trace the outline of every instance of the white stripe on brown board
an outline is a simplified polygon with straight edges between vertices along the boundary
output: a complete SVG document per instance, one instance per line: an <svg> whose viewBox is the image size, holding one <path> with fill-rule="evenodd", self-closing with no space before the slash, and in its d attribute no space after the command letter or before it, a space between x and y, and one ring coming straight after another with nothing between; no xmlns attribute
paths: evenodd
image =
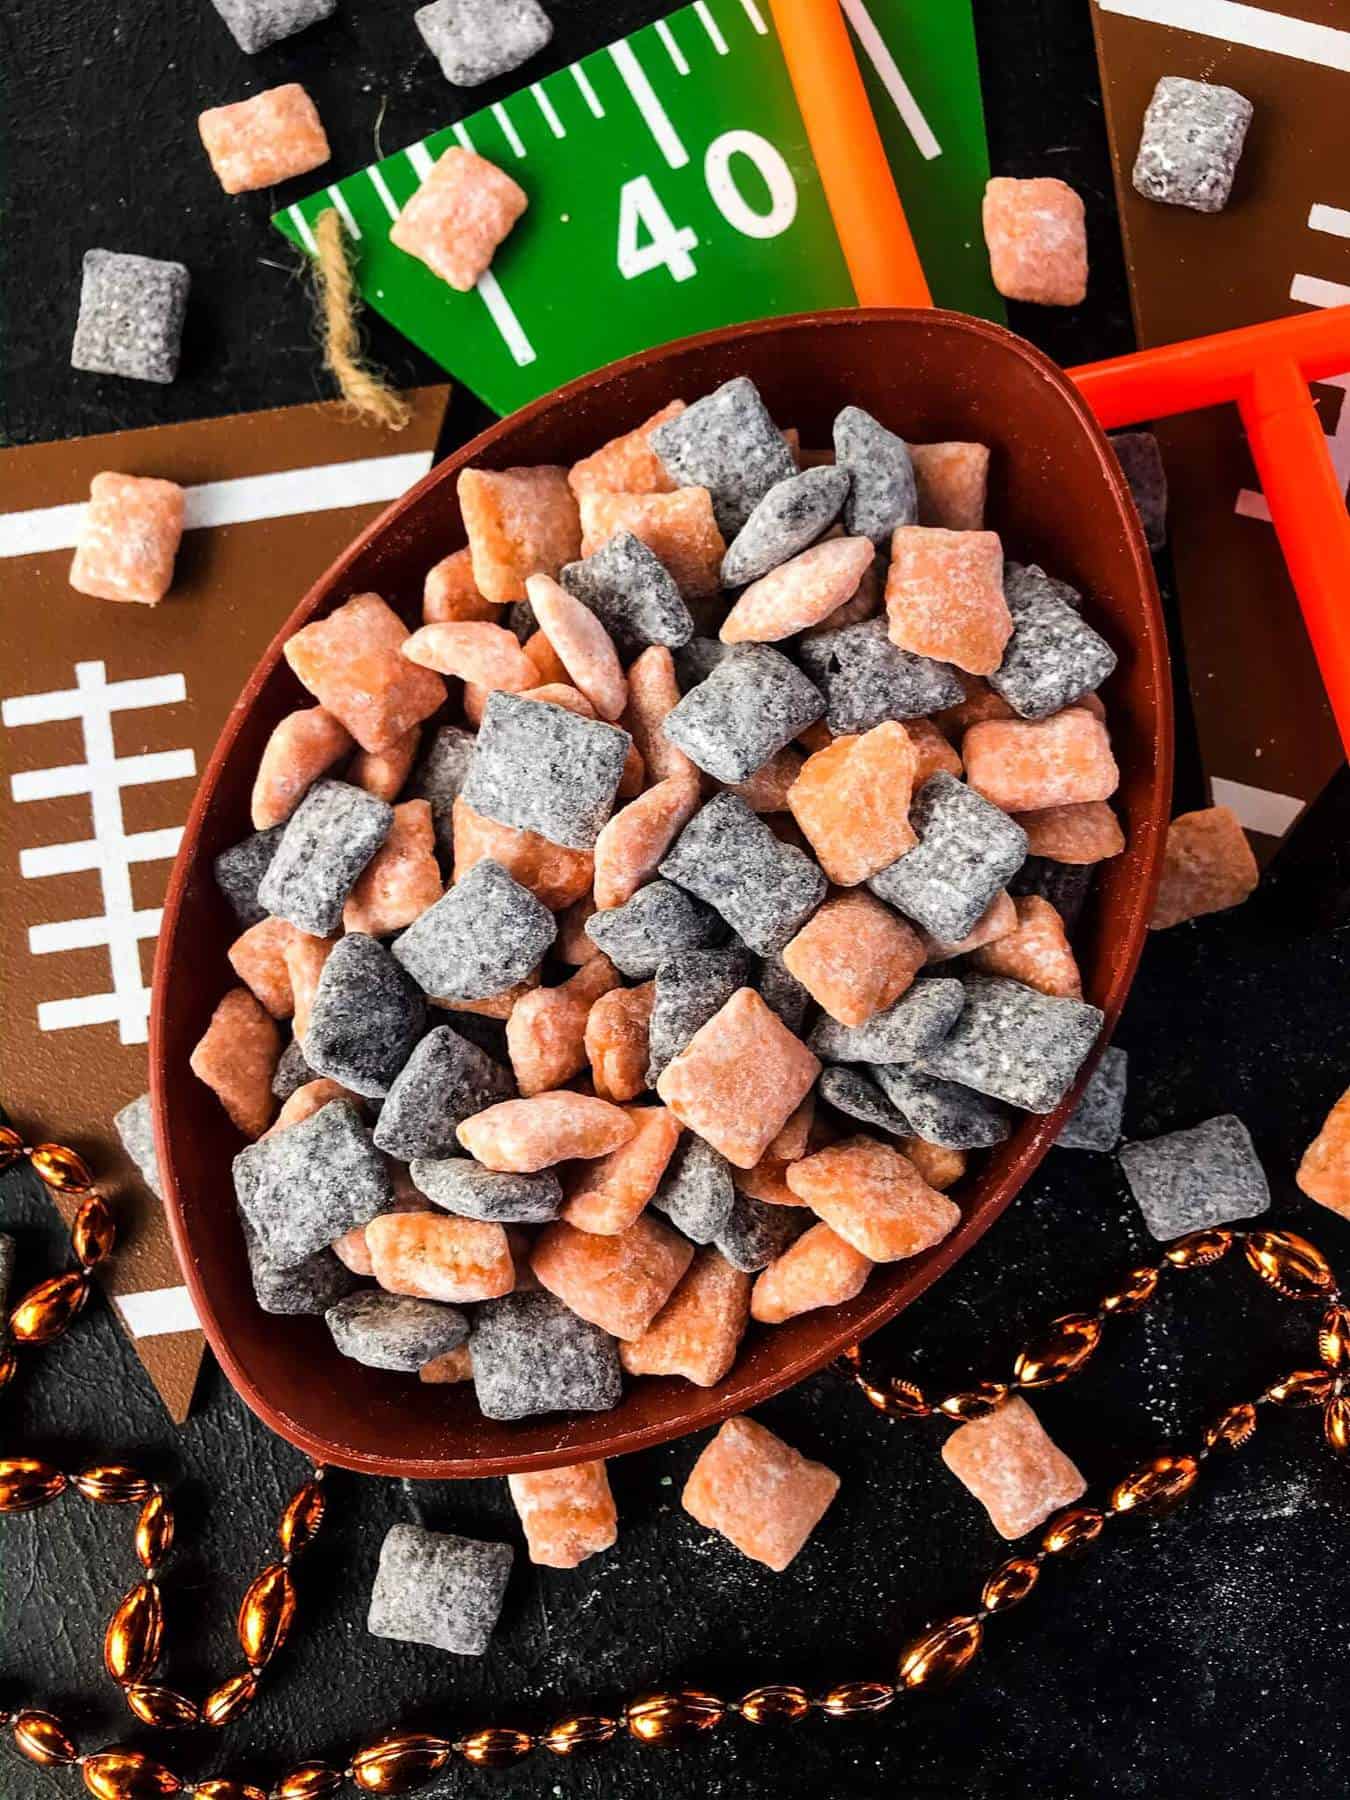
<svg viewBox="0 0 1350 1800"><path fill-rule="evenodd" d="M200 1329L200 1323L187 1288L184 1284L134 1293L114 1296L114 1304L131 1335L138 1340L172 1333Z"/></svg>
<svg viewBox="0 0 1350 1800"><path fill-rule="evenodd" d="M1350 72L1350 31L1317 23L1236 0L1096 0L1101 12L1156 24L1335 69Z"/></svg>
<svg viewBox="0 0 1350 1800"><path fill-rule="evenodd" d="M1294 797L1225 778L1213 777L1211 783L1214 804L1229 806L1245 829L1276 837L1283 837L1304 809L1304 802Z"/></svg>

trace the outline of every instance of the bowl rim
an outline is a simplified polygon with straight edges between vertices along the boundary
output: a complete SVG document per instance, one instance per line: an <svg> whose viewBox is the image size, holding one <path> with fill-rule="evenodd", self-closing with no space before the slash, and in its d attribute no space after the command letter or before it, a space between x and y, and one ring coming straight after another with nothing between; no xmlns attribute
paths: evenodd
<svg viewBox="0 0 1350 1800"><path fill-rule="evenodd" d="M985 1235L1040 1165L1114 1030L1142 953L1160 876L1173 774L1173 702L1167 634L1151 556L1124 476L1094 415L1072 379L1042 351L1001 324L942 308L839 308L748 321L674 339L589 371L497 421L439 462L368 524L307 589L261 654L224 721L197 787L168 882L152 978L149 1057L153 1125L171 1240L204 1335L236 1393L269 1428L317 1461L363 1473L427 1479L487 1478L522 1469L539 1470L577 1461L578 1447L480 1457L434 1454L393 1458L335 1442L278 1407L243 1368L209 1298L178 1198L177 1171L167 1124L170 1071L165 1045L171 990L169 969L207 815L226 764L260 693L283 657L283 646L340 588L351 565L426 494L448 482L499 438L598 385L694 348L709 348L804 326L859 327L878 322L940 325L1003 345L1058 390L1096 451L1100 472L1122 502L1137 590L1145 600L1145 625L1136 642L1155 696L1155 741L1143 844L1133 844L1144 865L1125 919L1124 951L1107 991L1097 1000L1104 1015L1102 1030L1070 1091L1054 1112L1037 1119L1024 1142L1021 1173L1008 1172L998 1199L966 1213L948 1238L912 1263L906 1282L789 1366L737 1385L730 1396L692 1386L678 1425L660 1421L599 1433L580 1450L589 1459L629 1454L719 1423L799 1383L889 1322L924 1293Z"/></svg>

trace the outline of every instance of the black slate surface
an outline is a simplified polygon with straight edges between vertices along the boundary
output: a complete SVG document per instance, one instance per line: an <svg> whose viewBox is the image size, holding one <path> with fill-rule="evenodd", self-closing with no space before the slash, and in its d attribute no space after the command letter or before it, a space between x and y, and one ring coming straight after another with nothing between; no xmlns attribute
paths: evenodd
<svg viewBox="0 0 1350 1800"><path fill-rule="evenodd" d="M1348 1472L1319 1447L1315 1415L1267 1415L1256 1443L1162 1524L1129 1523L1083 1561L1052 1570L1022 1611L993 1624L983 1659L958 1689L851 1726L814 1722L778 1737L737 1725L679 1754L624 1746L584 1763L538 1758L501 1777L458 1771L431 1793L536 1796L966 1796L1343 1795L1350 1770L1350 1726L1341 1700ZM766 1422L844 1475L842 1495L808 1551L784 1575L771 1577L692 1525L677 1500L699 1442L679 1443L613 1467L623 1531L617 1550L571 1574L516 1566L493 1652L479 1662L368 1639L361 1623L384 1527L408 1518L519 1542L503 1483L417 1488L334 1476L330 1529L301 1572L302 1620L255 1711L221 1742L184 1737L159 1746L184 1773L239 1772L266 1784L300 1756L335 1756L397 1721L450 1729L487 1720L532 1724L651 1685L702 1682L729 1694L766 1679L831 1680L889 1672L902 1637L929 1617L966 1607L1005 1548L941 1465L930 1428L885 1425L828 1373L761 1410ZM380 109L386 145L408 141L452 113L455 97L416 48L404 0L341 0L335 23L247 64L201 0L9 0L0 15L0 429L19 442L307 399L324 393L303 293L266 221L266 194L224 204L193 142L195 113L268 80L303 79L316 95L342 169L366 160ZM1304 1227L1350 1272L1350 1227L1298 1197L1289 1172L1349 1074L1350 794L1343 789L1299 831L1267 893L1239 913L1176 930L1151 943L1119 1037L1132 1056L1126 1131L1142 1135L1234 1109L1248 1122L1273 1178L1277 1218ZM168 1680L198 1693L238 1665L231 1621L247 1578L270 1555L272 1523L302 1460L258 1426L211 1368L182 1436L169 1429L118 1332L97 1312L35 1365L4 1412L4 1441L62 1461L109 1450L176 1480L182 1540L169 1584ZM1036 1401L1050 1429L1097 1482L1166 1443L1192 1444L1213 1412L1309 1354L1311 1319L1230 1266L1187 1278L1143 1318L1118 1324L1089 1375ZM936 1385L997 1371L1028 1327L1090 1299L1149 1243L1111 1159L1059 1151L975 1253L876 1343L877 1355ZM1085 194L1093 239L1092 296L1075 314L1024 311L1015 323L1067 363L1128 348L1128 318L1085 0L977 0L995 170L1064 175ZM99 1667L102 1626L133 1574L129 1514L71 1501L0 1524L0 1708L30 1697L67 1713L87 1743L137 1740ZM81 251L94 242L183 258L196 278L183 375L166 390L74 377L65 365ZM0 1225L20 1235L22 1282L58 1266L64 1237L28 1175L0 1185ZM552 0L559 63L658 13L640 0ZM0 1795L27 1800L79 1791L70 1774L42 1774L0 1749ZM376 323L374 350L402 378L433 379L431 368ZM1178 804L1201 798L1184 738ZM464 399L451 416L459 438L480 421Z"/></svg>

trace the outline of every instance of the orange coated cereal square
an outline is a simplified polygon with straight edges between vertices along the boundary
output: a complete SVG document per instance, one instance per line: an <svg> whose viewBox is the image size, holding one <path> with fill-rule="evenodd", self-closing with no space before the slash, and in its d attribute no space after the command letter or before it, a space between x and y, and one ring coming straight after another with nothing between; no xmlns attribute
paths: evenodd
<svg viewBox="0 0 1350 1800"><path fill-rule="evenodd" d="M829 897L781 953L785 966L835 1021L857 1027L894 1002L908 989L926 959L926 948L918 932L896 912L866 891L854 890Z"/></svg>
<svg viewBox="0 0 1350 1800"><path fill-rule="evenodd" d="M409 634L400 617L375 593L355 596L326 616L302 628L285 645L285 657L301 683L345 726L362 750L375 753L389 750L445 702L446 684L440 676L409 661L400 651Z"/></svg>
<svg viewBox="0 0 1350 1800"><path fill-rule="evenodd" d="M1180 815L1169 825L1160 884L1150 929L1164 929L1193 918L1234 907L1247 898L1259 883L1259 870L1244 831L1235 814L1224 805Z"/></svg>
<svg viewBox="0 0 1350 1800"><path fill-rule="evenodd" d="M288 83L262 92L244 101L203 111L198 120L199 133L215 174L226 194L236 194L265 188L318 168L329 160L330 147L314 103L302 84Z"/></svg>
<svg viewBox="0 0 1350 1800"><path fill-rule="evenodd" d="M75 590L93 597L155 605L165 597L172 583L175 561L183 529L185 498L183 488L170 481L103 472L93 477L68 581Z"/></svg>
<svg viewBox="0 0 1350 1800"><path fill-rule="evenodd" d="M1015 813L1078 802L1100 801L1109 798L1119 785L1119 772L1112 754L1109 735L1102 721L1084 708L1072 708L1039 721L987 721L970 727L962 743L968 785L1004 811Z"/></svg>
<svg viewBox="0 0 1350 1800"><path fill-rule="evenodd" d="M664 1307L641 1336L620 1346L620 1361L625 1370L634 1375L678 1375L701 1387L714 1386L729 1373L748 1322L751 1276L732 1267L713 1246L698 1251L690 1267Z"/></svg>
<svg viewBox="0 0 1350 1800"><path fill-rule="evenodd" d="M983 528L990 454L988 447L980 443L958 441L909 446L917 487L919 525L975 532Z"/></svg>
<svg viewBox="0 0 1350 1800"><path fill-rule="evenodd" d="M423 262L437 276L459 292L469 292L488 269L496 251L529 205L525 191L499 167L463 147L452 146L443 153L392 225L389 238L396 247Z"/></svg>
<svg viewBox="0 0 1350 1800"><path fill-rule="evenodd" d="M1124 833L1114 812L1105 802L1083 802L1037 809L1017 815L1017 822L1027 834L1029 855L1069 864L1087 865L1116 856L1125 849Z"/></svg>
<svg viewBox="0 0 1350 1800"><path fill-rule="evenodd" d="M480 594L473 576L472 553L467 545L438 561L426 575L423 591L423 622L427 624L469 621L496 621L501 608Z"/></svg>
<svg viewBox="0 0 1350 1800"><path fill-rule="evenodd" d="M540 572L556 579L562 567L582 555L581 527L576 500L561 466L543 465L502 470L466 469L458 477L457 494L469 542L474 580L483 598L498 604L526 599L525 579Z"/></svg>
<svg viewBox="0 0 1350 1800"><path fill-rule="evenodd" d="M661 1099L685 1126L703 1138L739 1169L752 1169L813 1085L822 1065L787 1028L753 988L739 989L663 1070L656 1085Z"/></svg>
<svg viewBox="0 0 1350 1800"><path fill-rule="evenodd" d="M686 599L708 598L721 592L720 569L727 546L716 523L709 491L702 486L682 487L668 493L615 493L590 490L581 493L582 555L589 557L620 532L627 530L643 542L667 568Z"/></svg>
<svg viewBox="0 0 1350 1800"><path fill-rule="evenodd" d="M901 526L894 530L885 592L889 638L901 649L951 663L973 675L988 675L999 667L1013 626L1003 591L1003 550L997 533L983 531L956 531L918 526Z"/></svg>
<svg viewBox="0 0 1350 1800"><path fill-rule="evenodd" d="M247 929L230 947L228 956L235 973L275 1019L289 1018L295 1008L289 971L286 959L286 946L296 934L297 928L288 921L277 917L266 917Z"/></svg>
<svg viewBox="0 0 1350 1800"><path fill-rule="evenodd" d="M535 1564L558 1568L573 1568L588 1557L611 1547L617 1539L617 1516L604 1461L592 1461L561 1468L508 1475L508 1487L526 1538L529 1560Z"/></svg>
<svg viewBox="0 0 1350 1800"><path fill-rule="evenodd" d="M577 497L589 492L615 492L631 494L673 492L676 484L650 445L650 434L660 426L685 411L685 401L676 399L670 402L637 428L611 440L572 466L567 479Z"/></svg>
<svg viewBox="0 0 1350 1800"><path fill-rule="evenodd" d="M563 1220L546 1226L537 1239L529 1265L540 1282L578 1316L625 1342L640 1337L665 1305L690 1265L694 1247L664 1221L644 1213L622 1232L605 1236L581 1230Z"/></svg>
<svg viewBox="0 0 1350 1800"><path fill-rule="evenodd" d="M680 1135L680 1121L664 1106L636 1105L624 1108L635 1127L632 1138L602 1158L576 1164L566 1172L564 1181L565 1201L560 1216L583 1231L614 1236L631 1226L657 1189Z"/></svg>
<svg viewBox="0 0 1350 1800"><path fill-rule="evenodd" d="M1297 1186L1313 1200L1350 1219L1350 1090L1347 1090L1328 1114L1318 1134L1305 1151L1296 1174Z"/></svg>
<svg viewBox="0 0 1350 1800"><path fill-rule="evenodd" d="M959 1209L922 1176L910 1157L888 1145L862 1134L821 1149L788 1169L787 1180L792 1191L854 1248L876 1263L911 1258L943 1240L960 1221Z"/></svg>
<svg viewBox="0 0 1350 1800"><path fill-rule="evenodd" d="M697 1522L725 1537L746 1556L780 1573L803 1547L838 1492L839 1478L823 1464L810 1460L750 1418L739 1415L726 1421L698 1458L682 1493L682 1505Z"/></svg>
<svg viewBox="0 0 1350 1800"><path fill-rule="evenodd" d="M395 805L390 832L354 884L343 910L344 930L382 936L405 928L441 897L442 883L436 855L433 819L429 802L419 799Z"/></svg>
<svg viewBox="0 0 1350 1800"><path fill-rule="evenodd" d="M1081 975L1061 917L1054 905L1039 895L1015 897L1016 927L973 951L971 965L985 974L1008 977L1045 994L1065 998L1082 999Z"/></svg>
<svg viewBox="0 0 1350 1800"><path fill-rule="evenodd" d="M982 205L983 228L994 285L1007 298L1047 305L1072 306L1081 303L1086 294L1088 267L1084 204L1078 194L1063 181L1053 178L1020 179L1000 177L988 181Z"/></svg>
<svg viewBox="0 0 1350 1800"><path fill-rule="evenodd" d="M856 886L890 865L918 841L909 821L909 807L918 761L917 752L904 724L887 720L861 735L842 737L807 760L787 794L788 806L805 834L826 877L840 886Z"/></svg>
<svg viewBox="0 0 1350 1800"><path fill-rule="evenodd" d="M811 1226L757 1276L751 1295L751 1316L760 1323L775 1324L824 1307L836 1307L858 1296L874 1267L873 1261L822 1221Z"/></svg>
<svg viewBox="0 0 1350 1800"><path fill-rule="evenodd" d="M281 1052L281 1036L273 1019L254 995L242 986L228 991L216 1007L206 1031L191 1054L190 1065L195 1075L214 1091L235 1126L249 1138L258 1138L270 1124L276 1104L270 1087Z"/></svg>
<svg viewBox="0 0 1350 1800"><path fill-rule="evenodd" d="M947 1466L987 1510L995 1530L1007 1540L1020 1537L1084 1494L1087 1484L1075 1465L1051 1440L1030 1406L1019 1396L1013 1396L988 1416L962 1424L943 1444L941 1454Z"/></svg>

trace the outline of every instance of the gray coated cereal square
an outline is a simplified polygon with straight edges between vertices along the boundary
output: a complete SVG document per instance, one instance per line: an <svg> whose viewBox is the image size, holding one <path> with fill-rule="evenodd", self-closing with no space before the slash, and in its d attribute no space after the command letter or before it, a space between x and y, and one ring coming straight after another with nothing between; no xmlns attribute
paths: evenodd
<svg viewBox="0 0 1350 1800"><path fill-rule="evenodd" d="M649 443L673 479L681 486L703 486L709 490L718 527L728 541L741 530L757 503L775 484L797 472L789 446L771 418L756 387L749 378L740 375L700 399L650 433Z"/></svg>
<svg viewBox="0 0 1350 1800"><path fill-rule="evenodd" d="M1123 431L1109 435L1108 439L1123 472L1139 513L1148 547L1156 551L1165 546L1167 535L1166 519L1168 498L1167 476L1158 439L1153 433L1145 431Z"/></svg>
<svg viewBox="0 0 1350 1800"><path fill-rule="evenodd" d="M630 531L621 531L590 556L562 567L559 579L563 587L596 615L626 660L652 644L678 648L688 643L694 632L694 621L672 575L652 550Z"/></svg>
<svg viewBox="0 0 1350 1800"><path fill-rule="evenodd" d="M673 955L716 945L727 935L722 919L712 907L668 880L650 881L620 907L596 912L585 923L586 934L630 980L643 981L652 978L661 964Z"/></svg>
<svg viewBox="0 0 1350 1800"><path fill-rule="evenodd" d="M776 1260L815 1219L808 1208L762 1202L737 1189L734 1193L730 1214L714 1241L719 1252L735 1268L746 1273L754 1273Z"/></svg>
<svg viewBox="0 0 1350 1800"><path fill-rule="evenodd" d="M859 406L847 406L836 417L833 433L836 465L847 471L852 481L844 510L844 529L851 535L866 536L878 545L888 540L896 527L915 525L918 519L917 485L908 445Z"/></svg>
<svg viewBox="0 0 1350 1800"><path fill-rule="evenodd" d="M422 991L376 938L360 933L349 933L337 942L322 968L305 1035L305 1057L311 1068L363 1096L377 1099L386 1095L408 1059L427 1021Z"/></svg>
<svg viewBox="0 0 1350 1800"><path fill-rule="evenodd" d="M15 1239L8 1234L0 1233L0 1315L7 1314L9 1297L17 1255L17 1247Z"/></svg>
<svg viewBox="0 0 1350 1800"><path fill-rule="evenodd" d="M343 1355L372 1368L402 1373L414 1373L427 1363L461 1345L468 1335L468 1320L459 1309L434 1301L366 1289L343 1298L328 1309L325 1318L336 1346Z"/></svg>
<svg viewBox="0 0 1350 1800"><path fill-rule="evenodd" d="M243 52L253 54L330 17L336 9L337 0L211 0Z"/></svg>
<svg viewBox="0 0 1350 1800"><path fill-rule="evenodd" d="M1072 932L1080 917L1093 885L1095 873L1094 865L1063 864L1043 857L1029 856L1008 882L1008 891L1015 896L1035 894L1049 901L1059 913L1067 931Z"/></svg>
<svg viewBox="0 0 1350 1800"><path fill-rule="evenodd" d="M486 1169L467 1156L446 1155L433 1159L414 1158L409 1168L413 1184L434 1204L455 1215L484 1222L530 1224L551 1222L560 1212L563 1196L561 1181L551 1169L529 1174L498 1172Z"/></svg>
<svg viewBox="0 0 1350 1800"><path fill-rule="evenodd" d="M686 826L659 867L662 875L711 905L741 939L762 956L781 951L825 899L828 883L814 861L795 846L783 843L738 795L722 792L710 799Z"/></svg>
<svg viewBox="0 0 1350 1800"><path fill-rule="evenodd" d="M1006 814L947 772L937 772L916 792L909 818L920 842L867 883L874 893L936 937L952 944L965 938L1026 857L1027 834Z"/></svg>
<svg viewBox="0 0 1350 1800"><path fill-rule="evenodd" d="M728 548L720 571L724 587L738 587L753 582L815 543L838 516L850 488L847 471L829 465L802 471L776 483L758 502Z"/></svg>
<svg viewBox="0 0 1350 1800"><path fill-rule="evenodd" d="M436 0L414 12L414 22L448 82L461 87L475 87L513 70L547 46L553 35L551 20L536 0Z"/></svg>
<svg viewBox="0 0 1350 1800"><path fill-rule="evenodd" d="M358 1278L341 1263L331 1249L322 1249L292 1267L283 1266L270 1257L244 1215L241 1219L255 1296L262 1311L281 1316L312 1315L323 1313L359 1286Z"/></svg>
<svg viewBox="0 0 1350 1800"><path fill-rule="evenodd" d="M908 1120L881 1090L877 1083L855 1068L834 1065L824 1070L819 1078L818 1091L821 1098L838 1111L853 1119L900 1137L911 1135L912 1127Z"/></svg>
<svg viewBox="0 0 1350 1800"><path fill-rule="evenodd" d="M619 1402L622 1384L617 1341L596 1326L578 1317L546 1290L515 1292L481 1304L475 1311L470 1338L474 1384L480 1410L488 1419L511 1420L552 1412L609 1411Z"/></svg>
<svg viewBox="0 0 1350 1800"><path fill-rule="evenodd" d="M871 1065L871 1073L886 1096L909 1122L911 1133L948 1150L984 1148L1004 1141L1012 1127L1004 1106L956 1082L937 1078L912 1065Z"/></svg>
<svg viewBox="0 0 1350 1800"><path fill-rule="evenodd" d="M743 946L734 945L679 953L661 962L655 972L655 992L649 1024L650 1061L646 1078L651 1087L666 1065L687 1046L696 1032L713 1017L738 989L751 983L752 959Z"/></svg>
<svg viewBox="0 0 1350 1800"><path fill-rule="evenodd" d="M159 1198L163 1197L154 1133L151 1101L148 1092L130 1102L115 1114L113 1120L114 1127L127 1153L138 1168L147 1187Z"/></svg>
<svg viewBox="0 0 1350 1800"><path fill-rule="evenodd" d="M363 1225L392 1206L394 1195L389 1173L354 1102L340 1099L331 1101L307 1119L245 1148L234 1159L233 1170L237 1201L271 1261L282 1267L294 1267L356 1226Z"/></svg>
<svg viewBox="0 0 1350 1800"><path fill-rule="evenodd" d="M293 1038L286 1046L278 1061L271 1085L273 1096L283 1103L297 1090L315 1078L315 1073L306 1061L301 1045Z"/></svg>
<svg viewBox="0 0 1350 1800"><path fill-rule="evenodd" d="M692 1132L681 1135L652 1203L686 1237L698 1245L712 1244L728 1225L736 1198L731 1165L709 1144Z"/></svg>
<svg viewBox="0 0 1350 1800"><path fill-rule="evenodd" d="M444 725L433 733L404 789L404 799L425 799L431 808L438 858L447 872L453 864L453 806L463 787L477 741L472 733L458 726Z"/></svg>
<svg viewBox="0 0 1350 1800"><path fill-rule="evenodd" d="M216 885L230 905L241 927L246 928L267 918L267 910L258 899L259 887L268 870L285 831L284 823L256 833L219 853L214 860L213 869Z"/></svg>
<svg viewBox="0 0 1350 1800"><path fill-rule="evenodd" d="M392 942L391 953L428 995L445 999L478 1000L500 994L528 976L537 966L557 935L554 917L533 894L491 858L478 863Z"/></svg>
<svg viewBox="0 0 1350 1800"><path fill-rule="evenodd" d="M1174 76L1160 77L1144 116L1140 142L1132 174L1133 187L1145 198L1209 213L1222 211L1229 199L1254 107L1243 95L1230 87Z"/></svg>
<svg viewBox="0 0 1350 1800"><path fill-rule="evenodd" d="M1074 607L1048 593L1011 607L1014 627L1005 647L1002 664L988 676L989 685L1024 719L1042 719L1067 707L1101 685L1115 669L1117 658L1109 643L1085 621Z"/></svg>
<svg viewBox="0 0 1350 1800"><path fill-rule="evenodd" d="M1085 1002L1042 994L1017 982L994 977L970 977L965 980L966 1004L948 1036L923 1058L923 1067L930 1073L1035 1114L1051 1112L1071 1086L1083 1062L1099 1036L1103 1020L1101 1010ZM915 1120L921 1136L931 1135Z"/></svg>
<svg viewBox="0 0 1350 1800"><path fill-rule="evenodd" d="M780 651L758 644L744 646L739 654L722 660L705 679L688 691L664 719L666 736L714 779L729 784L745 780L825 713L825 699L809 679Z"/></svg>
<svg viewBox="0 0 1350 1800"><path fill-rule="evenodd" d="M357 786L326 778L311 787L287 823L280 842L258 890L258 898L268 912L315 936L326 937L337 931L351 889L388 834L393 821L393 807Z"/></svg>
<svg viewBox="0 0 1350 1800"><path fill-rule="evenodd" d="M187 268L180 263L96 249L85 253L79 313L70 358L73 369L164 384L172 383L177 373L190 278Z"/></svg>
<svg viewBox="0 0 1350 1800"><path fill-rule="evenodd" d="M414 1048L390 1086L372 1135L378 1148L408 1163L417 1158L453 1157L460 1150L455 1128L465 1119L515 1094L515 1083L510 1071L447 1024L429 1031Z"/></svg>
<svg viewBox="0 0 1350 1800"><path fill-rule="evenodd" d="M688 642L673 653L677 682L683 695L701 683L722 663L744 652L749 646L724 644L718 638L695 634Z"/></svg>
<svg viewBox="0 0 1350 1800"><path fill-rule="evenodd" d="M964 988L960 980L949 977L929 977L916 981L899 999L860 1026L847 1027L824 1013L813 1027L807 1044L824 1062L897 1064L917 1060L945 1039L964 1006Z"/></svg>
<svg viewBox="0 0 1350 1800"><path fill-rule="evenodd" d="M1127 1053L1115 1047L1107 1047L1102 1053L1056 1143L1065 1148L1105 1152L1113 1150L1119 1141L1127 1086Z"/></svg>
<svg viewBox="0 0 1350 1800"><path fill-rule="evenodd" d="M1219 1115L1194 1127L1124 1145L1119 1152L1120 1165L1150 1233L1164 1243L1196 1230L1234 1223L1264 1214L1270 1206L1269 1185L1246 1127L1237 1116Z"/></svg>
<svg viewBox="0 0 1350 1800"><path fill-rule="evenodd" d="M384 1538L366 1626L371 1635L424 1645L464 1655L481 1656L487 1648L502 1607L514 1555L511 1545L479 1541L410 1525L394 1525Z"/></svg>
<svg viewBox="0 0 1350 1800"><path fill-rule="evenodd" d="M581 717L563 708L495 690L489 697L463 789L463 797L479 813L502 824L533 831L564 847L590 850L611 813L631 741L627 733L609 724Z"/></svg>
<svg viewBox="0 0 1350 1800"><path fill-rule="evenodd" d="M1051 576L1038 564L1022 564L1010 559L1005 559L1003 570L1004 595L1007 606L1014 615L1025 606L1049 597L1057 600L1077 611L1081 611L1083 597L1072 585Z"/></svg>
<svg viewBox="0 0 1350 1800"><path fill-rule="evenodd" d="M760 957L755 986L768 1007L795 1036L800 1034L811 998L808 990L787 968L779 952Z"/></svg>
<svg viewBox="0 0 1350 1800"><path fill-rule="evenodd" d="M953 669L945 663L901 649L890 641L885 619L879 618L816 633L801 640L798 652L804 670L826 701L825 723L835 736L864 732L885 721L911 719L931 714L962 702L965 693Z"/></svg>

